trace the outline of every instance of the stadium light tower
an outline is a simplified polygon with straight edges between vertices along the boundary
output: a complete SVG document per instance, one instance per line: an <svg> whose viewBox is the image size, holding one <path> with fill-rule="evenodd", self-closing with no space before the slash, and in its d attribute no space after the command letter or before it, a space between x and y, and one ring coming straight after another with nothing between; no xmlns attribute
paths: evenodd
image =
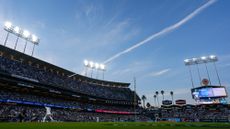
<svg viewBox="0 0 230 129"><path fill-rule="evenodd" d="M192 74L190 66L192 65L196 65L198 74L200 81L201 84L201 78L199 69L198 65L201 64L205 64L205 66L207 74L210 84L211 84L211 82L210 75L208 70L207 63L213 63L215 70L218 80L220 87L221 85L221 83L219 75L215 62L219 61L218 60L217 56L213 55L209 55L211 56L203 56L199 58L197 58L185 59L184 62L186 66L189 66L189 71L192 84L192 85L194 89L194 86Z"/></svg>
<svg viewBox="0 0 230 129"><path fill-rule="evenodd" d="M27 30L24 30L17 26L14 26L11 22L7 21L8 22L5 22L4 26L4 30L7 31L7 35L5 40L4 42L4 46L6 46L8 38L9 38L9 34L11 33L17 36L17 40L16 38L14 49L16 50L19 38L22 38L26 40L23 52L24 54L27 46L27 43L28 41L32 43L33 43L33 49L31 55L32 57L34 52L35 46L36 45L38 45L40 41L40 39L36 36L33 34L29 34L31 33Z"/></svg>
<svg viewBox="0 0 230 129"><path fill-rule="evenodd" d="M96 62L85 60L84 59L85 72L85 76L87 76L87 72L89 67L91 70L91 79L93 76L93 71L95 68L96 72L96 78L98 78L98 72L101 71L103 72L103 80L104 78L105 65L103 64L98 63Z"/></svg>

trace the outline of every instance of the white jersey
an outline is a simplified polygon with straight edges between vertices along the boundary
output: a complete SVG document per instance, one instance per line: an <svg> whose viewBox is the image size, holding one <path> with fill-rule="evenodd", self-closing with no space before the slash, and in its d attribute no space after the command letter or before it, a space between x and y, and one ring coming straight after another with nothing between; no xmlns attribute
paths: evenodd
<svg viewBox="0 0 230 129"><path fill-rule="evenodd" d="M46 113L47 115L51 115L51 108L49 107L45 107L46 109Z"/></svg>

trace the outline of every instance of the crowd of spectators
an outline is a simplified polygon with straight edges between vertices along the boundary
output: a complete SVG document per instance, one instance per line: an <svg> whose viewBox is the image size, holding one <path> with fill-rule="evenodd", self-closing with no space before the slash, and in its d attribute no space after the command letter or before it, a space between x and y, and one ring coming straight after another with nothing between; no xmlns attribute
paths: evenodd
<svg viewBox="0 0 230 129"><path fill-rule="evenodd" d="M96 121L105 122L125 121L134 121L135 117L134 115L124 115L112 114L100 113L90 112L86 112L70 109L64 109L52 108L51 113L52 111L52 118L56 121L60 121L79 122L98 122ZM46 113L46 111L44 107L39 107L20 105L12 105L0 104L0 121L17 122L21 121L30 122L41 122ZM142 115L136 115L136 120L139 121L146 121L150 120L149 118Z"/></svg>
<svg viewBox="0 0 230 129"><path fill-rule="evenodd" d="M44 107L49 106L52 108L52 116L54 120L61 121L123 121L133 121L135 116L130 112L134 112L133 106L120 106L105 104L94 103L72 98L68 98L57 96L55 98L55 94L51 93L51 96L42 94L44 93L25 91L17 90L13 90L10 88L5 89L0 89L0 121L22 121L22 117L24 121L41 121L46 112ZM36 82L40 83L42 85L49 85L54 87L58 87L62 89L66 89L73 92L85 94L91 96L99 97L111 100L115 100L132 101L133 96L133 92L128 88L117 87L109 86L103 86L98 84L94 84L67 77L52 71L37 67L27 64L25 64L20 61L7 58L0 56L0 69L1 73L5 73L13 77L17 77ZM95 112L97 109L102 110L124 112L129 112L132 114L128 115L101 113L97 113ZM148 118L139 114L138 115L137 120L147 120ZM138 113L142 108L136 108Z"/></svg>
<svg viewBox="0 0 230 129"><path fill-rule="evenodd" d="M223 106L212 108L208 106L195 106L192 108L175 108L169 109L171 108L164 109L166 108L160 108L155 112L150 115L154 116L157 121L167 121L190 122L230 122L230 112L229 107ZM52 114L52 118L56 121L82 122L94 122L98 121L103 122L128 121L134 121L135 115L127 115L115 114L101 113L91 112L73 109L52 108L51 110ZM0 121L8 121L13 122L20 121L20 114L22 117L23 121L32 122L41 122L46 113L46 109L43 107L23 105L6 104L0 103ZM150 117L146 113L142 113L135 116L137 121L149 121L154 120L154 118L150 119Z"/></svg>
<svg viewBox="0 0 230 129"><path fill-rule="evenodd" d="M46 111L44 107L47 104L60 106L75 107L77 108L58 108L52 107L52 116L54 120L61 121L84 121L88 122L92 121L134 121L134 115L124 115L100 113L92 112L98 109L100 109L117 111L134 112L133 107L123 106L102 105L102 104L91 103L67 99L51 97L30 93L23 94L19 92L0 89L0 121L21 121L23 117L23 121L41 121L45 115ZM70 90L75 92L97 97L108 99L120 100L129 101L133 101L133 93L129 88L125 88L108 86L104 86L81 81L77 79L75 80L57 73L27 64L25 64L19 61L10 59L0 56L0 71L8 73L12 76L18 76L32 80L39 83ZM136 120L141 121L149 121L150 116L154 120L193 121L230 121L230 111L229 106L223 105L208 106L206 105L178 106L172 105L170 106L163 107L152 110L147 110L143 113L146 115L141 114L142 109L138 107L136 111L141 113L137 115ZM22 104L11 104L7 103L7 100L10 100L26 102L34 102L42 104L44 106L39 106Z"/></svg>
<svg viewBox="0 0 230 129"><path fill-rule="evenodd" d="M34 66L28 65L30 64L25 64L19 61L6 58L2 56L0 56L0 70L10 73L10 74L24 77L40 82L38 83L46 84L59 87L66 89L66 88L72 91L85 94L109 99L124 100L128 101L132 100L133 92L128 88L115 87L103 86L95 84L91 84L86 82L84 82L77 80L52 72L48 70L44 70L43 68L38 68Z"/></svg>
<svg viewBox="0 0 230 129"><path fill-rule="evenodd" d="M49 96L37 95L29 93L21 93L13 91L5 90L0 90L0 100L7 102L7 100L19 101L26 102L32 102L39 103L43 105L47 105L49 104L59 106L67 107L76 109L80 109L87 110L87 109L94 110L98 109L107 110L120 111L133 112L133 107L129 106L118 106L97 104L93 104L85 102L79 102L75 100L71 100L60 98Z"/></svg>
<svg viewBox="0 0 230 129"><path fill-rule="evenodd" d="M208 105L180 105L163 106L160 108L156 108L153 110L149 110L148 112L150 117L151 117L156 120L165 121L179 121L200 122L198 121L207 122L225 122L229 121L230 123L230 109L229 105L217 104L212 104Z"/></svg>

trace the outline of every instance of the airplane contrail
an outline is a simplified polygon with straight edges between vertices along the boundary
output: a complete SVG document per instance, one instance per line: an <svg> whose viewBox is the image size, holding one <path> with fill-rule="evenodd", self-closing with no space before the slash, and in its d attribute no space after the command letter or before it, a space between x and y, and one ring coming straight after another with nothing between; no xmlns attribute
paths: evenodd
<svg viewBox="0 0 230 129"><path fill-rule="evenodd" d="M157 38L170 32L177 29L178 28L190 20L202 11L217 1L218 0L209 0L209 1L195 10L184 18L178 22L168 27L167 27L156 33L155 33L152 35L132 46L118 53L104 61L104 64L108 64L109 63L115 59L127 53L128 53L146 43L147 43L152 40Z"/></svg>

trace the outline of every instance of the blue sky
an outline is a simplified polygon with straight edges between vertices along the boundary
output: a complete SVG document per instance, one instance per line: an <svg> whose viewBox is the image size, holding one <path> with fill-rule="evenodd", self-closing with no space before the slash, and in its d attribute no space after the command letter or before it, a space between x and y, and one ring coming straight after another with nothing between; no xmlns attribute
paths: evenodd
<svg viewBox="0 0 230 129"><path fill-rule="evenodd" d="M207 0L141 0L19 0L0 0L0 21L3 26L5 21L12 21L14 24L27 29L41 38L41 42L35 51L35 57L42 59L80 74L84 72L83 60L86 59L99 62L103 62L117 54L129 48L152 35L159 32L163 29L175 24L209 1ZM136 76L137 80L137 91L139 95L146 94L148 102L153 103L153 95L155 91L165 90L166 99L170 99L169 92L172 90L175 94L175 99L187 99L189 103L194 103L191 97L190 91L191 85L188 70L184 65L183 60L186 58L197 57L205 55L215 54L220 58L217 64L222 84L227 86L228 91L230 94L230 48L230 35L230 16L228 12L230 12L230 1L226 0L218 0L206 8L175 30L168 33L148 42L137 48L115 59L107 64L107 70L105 73L105 79L109 80L133 83L133 77ZM217 83L217 79L212 65L208 65L211 75L212 82ZM13 47L16 38L11 35L7 44L8 47ZM0 29L0 42L3 44L6 33L3 29ZM203 64L200 66L202 78L207 78ZM20 39L19 44L18 51L22 51L25 42ZM195 67L193 70L194 78L198 80L198 78ZM30 54L32 46L30 43L26 52ZM198 85L198 81L194 83Z"/></svg>

